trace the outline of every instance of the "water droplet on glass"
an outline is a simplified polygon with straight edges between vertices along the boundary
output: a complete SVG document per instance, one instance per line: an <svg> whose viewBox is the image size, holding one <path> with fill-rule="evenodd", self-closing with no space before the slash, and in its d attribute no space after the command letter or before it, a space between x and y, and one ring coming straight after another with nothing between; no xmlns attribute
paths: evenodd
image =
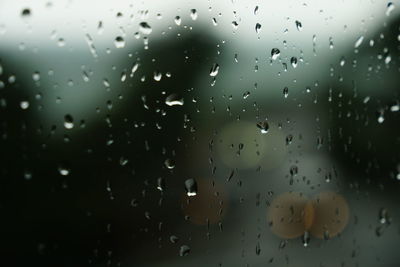
<svg viewBox="0 0 400 267"><path fill-rule="evenodd" d="M283 92L284 97L287 98L289 93L289 91L288 87L284 87Z"/></svg>
<svg viewBox="0 0 400 267"><path fill-rule="evenodd" d="M259 8L257 5L254 10L254 15L257 15L258 13Z"/></svg>
<svg viewBox="0 0 400 267"><path fill-rule="evenodd" d="M142 22L140 23L139 24L139 31L144 34L149 35L152 31L152 29L150 25L146 22Z"/></svg>
<svg viewBox="0 0 400 267"><path fill-rule="evenodd" d="M170 238L170 242L175 244L176 243L180 240L179 239L177 236L173 235L171 235Z"/></svg>
<svg viewBox="0 0 400 267"><path fill-rule="evenodd" d="M354 48L358 48L362 43L364 39L364 36L360 36L356 41L354 45Z"/></svg>
<svg viewBox="0 0 400 267"><path fill-rule="evenodd" d="M263 121L261 121L257 123L257 126L260 130L262 134L264 134L268 133L269 127L269 125L267 121L265 120Z"/></svg>
<svg viewBox="0 0 400 267"><path fill-rule="evenodd" d="M291 64L293 68L296 68L298 63L298 61L296 57L292 57L291 60Z"/></svg>
<svg viewBox="0 0 400 267"><path fill-rule="evenodd" d="M187 179L185 182L185 187L187 196L196 196L197 194L197 182L193 179Z"/></svg>
<svg viewBox="0 0 400 267"><path fill-rule="evenodd" d="M123 37L119 36L118 35L115 39L114 43L116 48L121 48L125 47L125 39L124 41Z"/></svg>
<svg viewBox="0 0 400 267"><path fill-rule="evenodd" d="M37 71L32 74L32 79L35 81L39 81L40 79L40 73Z"/></svg>
<svg viewBox="0 0 400 267"><path fill-rule="evenodd" d="M296 165L292 165L294 166L291 166L289 171L291 176L296 176L298 173L298 167Z"/></svg>
<svg viewBox="0 0 400 267"><path fill-rule="evenodd" d="M179 25L177 26L181 25L181 17L180 16L176 16L174 20L176 25Z"/></svg>
<svg viewBox="0 0 400 267"><path fill-rule="evenodd" d="M197 10L195 9L191 9L190 15L192 19L192 20L196 20L198 16Z"/></svg>
<svg viewBox="0 0 400 267"><path fill-rule="evenodd" d="M278 48L274 48L271 50L271 54L272 60L276 60L279 56L280 54L280 50Z"/></svg>
<svg viewBox="0 0 400 267"><path fill-rule="evenodd" d="M387 209L383 208L381 208L379 212L379 222L382 224L390 224L390 220L391 220L389 215Z"/></svg>
<svg viewBox="0 0 400 267"><path fill-rule="evenodd" d="M158 71L155 71L153 77L154 80L156 81L160 81L162 77L162 73Z"/></svg>
<svg viewBox="0 0 400 267"><path fill-rule="evenodd" d="M236 29L234 30L238 29L239 24L235 21L233 21L232 24L233 29Z"/></svg>
<svg viewBox="0 0 400 267"><path fill-rule="evenodd" d="M157 189L160 191L164 191L165 189L165 179L163 177L159 177L157 180Z"/></svg>
<svg viewBox="0 0 400 267"><path fill-rule="evenodd" d="M216 63L215 62L210 70L210 76L213 77L217 76L219 71L219 65Z"/></svg>
<svg viewBox="0 0 400 267"><path fill-rule="evenodd" d="M30 170L25 170L24 173L24 178L27 180L31 180L32 178L32 172L28 171Z"/></svg>
<svg viewBox="0 0 400 267"><path fill-rule="evenodd" d="M393 10L394 10L395 6L392 2L390 2L387 4L387 8L385 13L387 17L388 16L389 16Z"/></svg>
<svg viewBox="0 0 400 267"><path fill-rule="evenodd" d="M300 31L302 31L302 23L300 21L296 20L295 22L297 30Z"/></svg>
<svg viewBox="0 0 400 267"><path fill-rule="evenodd" d="M293 139L293 135L289 134L286 138L286 145L290 145L291 144Z"/></svg>
<svg viewBox="0 0 400 267"><path fill-rule="evenodd" d="M27 101L21 101L20 104L21 109L25 109L24 110L29 108L29 102Z"/></svg>
<svg viewBox="0 0 400 267"><path fill-rule="evenodd" d="M184 101L182 97L177 94L173 93L166 97L165 104L169 106L174 106L178 105L182 106L184 103Z"/></svg>
<svg viewBox="0 0 400 267"><path fill-rule="evenodd" d="M190 252L190 247L186 245L182 245L180 248L179 253L180 256L185 256L189 254Z"/></svg>
<svg viewBox="0 0 400 267"><path fill-rule="evenodd" d="M67 129L72 129L74 127L73 118L70 114L66 114L68 115L65 115L64 120L64 127Z"/></svg>
<svg viewBox="0 0 400 267"><path fill-rule="evenodd" d="M61 164L58 168L59 173L63 176L66 176L70 174L70 169L67 167L62 165Z"/></svg>
<svg viewBox="0 0 400 267"><path fill-rule="evenodd" d="M304 247L308 247L310 240L310 235L308 231L305 231L301 238L302 242Z"/></svg>
<svg viewBox="0 0 400 267"><path fill-rule="evenodd" d="M342 68L345 64L345 59L343 56L340 60L340 65Z"/></svg>
<svg viewBox="0 0 400 267"><path fill-rule="evenodd" d="M29 17L31 14L31 10L28 8L24 8L21 12L21 16L24 17Z"/></svg>
<svg viewBox="0 0 400 267"><path fill-rule="evenodd" d="M261 24L260 23L256 23L255 28L256 33L259 33L261 30Z"/></svg>
<svg viewBox="0 0 400 267"><path fill-rule="evenodd" d="M174 160L170 159L166 159L164 162L165 167L169 169L173 169L175 168L175 164Z"/></svg>
<svg viewBox="0 0 400 267"><path fill-rule="evenodd" d="M384 116L384 112L383 110L379 110L378 112L377 110L377 119L378 123L383 123L385 119Z"/></svg>

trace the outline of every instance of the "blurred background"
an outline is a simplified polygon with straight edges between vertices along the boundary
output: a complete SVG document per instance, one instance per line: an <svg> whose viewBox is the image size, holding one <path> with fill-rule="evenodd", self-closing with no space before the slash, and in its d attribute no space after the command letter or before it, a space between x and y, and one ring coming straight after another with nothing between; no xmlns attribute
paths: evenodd
<svg viewBox="0 0 400 267"><path fill-rule="evenodd" d="M397 206L400 200L400 128L399 123L400 1L245 1L233 0L211 1L53 1L1 0L0 5L0 227L2 261L7 266L244 266L399 266L400 212Z"/></svg>

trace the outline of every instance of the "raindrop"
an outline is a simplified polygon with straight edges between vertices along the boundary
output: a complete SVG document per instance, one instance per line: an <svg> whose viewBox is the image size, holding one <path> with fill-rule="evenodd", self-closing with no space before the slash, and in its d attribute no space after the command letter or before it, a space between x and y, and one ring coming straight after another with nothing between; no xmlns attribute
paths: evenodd
<svg viewBox="0 0 400 267"><path fill-rule="evenodd" d="M32 173L30 171L26 170L25 172L24 170L24 178L27 180L31 180L32 178Z"/></svg>
<svg viewBox="0 0 400 267"><path fill-rule="evenodd" d="M379 222L382 224L390 224L390 217L388 213L387 209L383 208L381 210L380 208L379 215Z"/></svg>
<svg viewBox="0 0 400 267"><path fill-rule="evenodd" d="M57 44L59 47L64 47L65 45L65 40L63 38L59 38Z"/></svg>
<svg viewBox="0 0 400 267"><path fill-rule="evenodd" d="M234 30L238 29L239 24L235 21L233 21L232 24L232 26Z"/></svg>
<svg viewBox="0 0 400 267"><path fill-rule="evenodd" d="M179 239L177 236L173 235L171 235L170 238L170 242L175 244L176 243L180 240Z"/></svg>
<svg viewBox="0 0 400 267"><path fill-rule="evenodd" d="M390 111L392 112L396 112L400 110L400 105L397 101L396 103L393 103L390 107Z"/></svg>
<svg viewBox="0 0 400 267"><path fill-rule="evenodd" d="M37 71L32 74L32 79L35 81L39 81L40 79L40 73Z"/></svg>
<svg viewBox="0 0 400 267"><path fill-rule="evenodd" d="M208 74L212 77L214 77L218 75L219 69L219 65L216 63L215 62L210 70L210 74Z"/></svg>
<svg viewBox="0 0 400 267"><path fill-rule="evenodd" d="M308 231L305 231L301 238L302 242L304 247L308 247L309 245L310 240L310 236Z"/></svg>
<svg viewBox="0 0 400 267"><path fill-rule="evenodd" d="M193 179L187 179L185 182L185 187L187 196L196 196L197 194L197 182Z"/></svg>
<svg viewBox="0 0 400 267"><path fill-rule="evenodd" d="M63 165L60 165L58 168L59 173L63 176L66 176L70 174L70 169L67 167Z"/></svg>
<svg viewBox="0 0 400 267"><path fill-rule="evenodd" d="M158 71L155 71L153 77L154 80L156 81L160 81L162 77L162 73Z"/></svg>
<svg viewBox="0 0 400 267"><path fill-rule="evenodd" d="M283 92L284 97L287 98L289 94L289 90L288 87L284 87Z"/></svg>
<svg viewBox="0 0 400 267"><path fill-rule="evenodd" d="M388 16L389 16L393 10L394 10L395 6L392 2L390 2L387 4L387 8L385 13L387 17Z"/></svg>
<svg viewBox="0 0 400 267"><path fill-rule="evenodd" d="M181 107L184 103L184 101L182 97L181 97L177 94L173 93L166 97L165 104L169 106L175 106L180 105Z"/></svg>
<svg viewBox="0 0 400 267"><path fill-rule="evenodd" d="M174 20L176 25L179 25L177 26L181 25L181 17L180 16L176 16Z"/></svg>
<svg viewBox="0 0 400 267"><path fill-rule="evenodd" d="M175 164L174 160L170 159L166 159L164 162L165 167L169 169L173 169L175 168Z"/></svg>
<svg viewBox="0 0 400 267"><path fill-rule="evenodd" d="M342 68L345 64L345 59L343 56L340 60L340 65Z"/></svg>
<svg viewBox="0 0 400 267"><path fill-rule="evenodd" d="M192 20L196 20L198 16L197 10L195 9L191 9L190 15L192 19Z"/></svg>
<svg viewBox="0 0 400 267"><path fill-rule="evenodd" d="M135 62L132 67L130 76L133 77L135 72L136 72L139 67L139 63L137 62Z"/></svg>
<svg viewBox="0 0 400 267"><path fill-rule="evenodd" d="M21 101L20 104L21 109L25 109L24 110L29 108L29 102L27 101Z"/></svg>
<svg viewBox="0 0 400 267"><path fill-rule="evenodd" d="M121 48L125 47L125 39L124 41L123 37L119 36L118 35L115 39L114 43L116 48Z"/></svg>
<svg viewBox="0 0 400 267"><path fill-rule="evenodd" d="M360 36L356 41L354 45L354 48L358 48L362 43L364 39L364 36Z"/></svg>
<svg viewBox="0 0 400 267"><path fill-rule="evenodd" d="M271 54L272 60L276 60L280 55L280 50L278 48L274 48L271 50Z"/></svg>
<svg viewBox="0 0 400 267"><path fill-rule="evenodd" d="M262 134L264 134L268 133L269 127L269 125L267 121L265 120L263 121L261 121L257 123L257 126L260 130Z"/></svg>
<svg viewBox="0 0 400 267"><path fill-rule="evenodd" d="M261 30L261 24L260 23L256 23L255 28L256 33L259 33Z"/></svg>
<svg viewBox="0 0 400 267"><path fill-rule="evenodd" d="M257 5L254 10L254 15L257 15L258 13L259 8Z"/></svg>
<svg viewBox="0 0 400 267"><path fill-rule="evenodd" d="M293 139L293 135L289 134L286 138L286 145L290 145L291 144Z"/></svg>
<svg viewBox="0 0 400 267"><path fill-rule="evenodd" d="M67 129L72 129L74 127L73 118L70 114L66 114L68 115L65 115L64 120L64 127Z"/></svg>
<svg viewBox="0 0 400 267"><path fill-rule="evenodd" d="M164 191L165 189L165 179L161 177L160 176L157 180L157 189L160 191Z"/></svg>
<svg viewBox="0 0 400 267"><path fill-rule="evenodd" d="M298 61L296 57L292 57L290 61L291 61L291 64L293 68L296 68L298 63Z"/></svg>
<svg viewBox="0 0 400 267"><path fill-rule="evenodd" d="M190 252L190 247L186 245L182 245L180 248L179 253L180 256L185 256L189 254Z"/></svg>
<svg viewBox="0 0 400 267"><path fill-rule="evenodd" d="M296 165L292 165L294 166L291 166L289 171L291 176L296 176L298 173L298 167Z"/></svg>
<svg viewBox="0 0 400 267"><path fill-rule="evenodd" d="M384 112L383 110L379 110L378 112L377 110L377 119L378 123L383 123L385 119L384 116Z"/></svg>
<svg viewBox="0 0 400 267"><path fill-rule="evenodd" d="M146 22L142 22L140 23L139 24L139 31L144 34L149 35L152 31L152 29L150 25Z"/></svg>
<svg viewBox="0 0 400 267"><path fill-rule="evenodd" d="M300 31L302 31L302 23L300 21L296 20L295 22L297 30Z"/></svg>
<svg viewBox="0 0 400 267"><path fill-rule="evenodd" d="M31 10L28 8L24 8L21 12L21 16L24 17L29 17L31 14Z"/></svg>

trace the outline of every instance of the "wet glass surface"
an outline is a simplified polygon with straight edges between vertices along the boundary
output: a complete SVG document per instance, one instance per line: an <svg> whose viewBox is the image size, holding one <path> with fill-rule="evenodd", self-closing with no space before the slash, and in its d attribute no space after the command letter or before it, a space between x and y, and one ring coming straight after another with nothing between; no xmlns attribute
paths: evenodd
<svg viewBox="0 0 400 267"><path fill-rule="evenodd" d="M0 2L0 175L1 249L3 266L266 266L400 266L400 257L396 250L400 244L400 194L399 71L400 17L398 1L156 1L17 1L5 0Z"/></svg>

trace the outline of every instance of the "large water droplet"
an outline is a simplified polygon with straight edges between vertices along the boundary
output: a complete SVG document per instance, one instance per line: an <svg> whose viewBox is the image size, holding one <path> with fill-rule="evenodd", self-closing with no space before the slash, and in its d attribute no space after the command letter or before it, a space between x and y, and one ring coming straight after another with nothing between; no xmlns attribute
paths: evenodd
<svg viewBox="0 0 400 267"><path fill-rule="evenodd" d="M360 36L356 41L354 45L354 48L358 48L362 43L364 39L364 36Z"/></svg>
<svg viewBox="0 0 400 267"><path fill-rule="evenodd" d="M184 101L182 97L177 94L173 93L166 97L165 104L169 106L174 106L178 105L182 106L184 103Z"/></svg>
<svg viewBox="0 0 400 267"><path fill-rule="evenodd" d="M158 71L155 71L153 77L154 80L156 81L160 81L162 77L162 73Z"/></svg>
<svg viewBox="0 0 400 267"><path fill-rule="evenodd" d="M257 126L260 130L262 134L264 134L268 133L269 127L269 125L267 121L265 120L263 121L261 121L257 123Z"/></svg>
<svg viewBox="0 0 400 267"><path fill-rule="evenodd" d="M256 23L255 28L256 33L259 33L261 30L261 24L260 23Z"/></svg>
<svg viewBox="0 0 400 267"><path fill-rule="evenodd" d="M167 166L165 167L169 169L173 169L175 168L175 164L174 160L170 159L166 159L164 162L164 165Z"/></svg>
<svg viewBox="0 0 400 267"><path fill-rule="evenodd" d="M388 16L389 16L393 10L394 10L395 6L392 2L390 2L387 4L387 8L385 13L387 17Z"/></svg>
<svg viewBox="0 0 400 267"><path fill-rule="evenodd" d="M35 81L39 81L40 79L40 73L37 71L32 74L32 79Z"/></svg>
<svg viewBox="0 0 400 267"><path fill-rule="evenodd" d="M296 20L295 22L297 30L300 31L302 31L302 23L300 21Z"/></svg>
<svg viewBox="0 0 400 267"><path fill-rule="evenodd" d="M289 91L288 87L284 87L283 92L284 97L287 98L289 93Z"/></svg>
<svg viewBox="0 0 400 267"><path fill-rule="evenodd" d="M291 64L293 68L296 68L298 63L298 61L296 57L292 57L290 61L291 61Z"/></svg>
<svg viewBox="0 0 400 267"><path fill-rule="evenodd" d="M21 12L21 16L25 18L29 17L31 14L31 10L28 8L24 8Z"/></svg>
<svg viewBox="0 0 400 267"><path fill-rule="evenodd" d="M115 39L114 43L116 48L121 48L125 47L125 39L124 41L123 37L119 36L118 35Z"/></svg>
<svg viewBox="0 0 400 267"><path fill-rule="evenodd" d="M308 247L310 240L310 235L308 231L305 231L301 238L302 242L304 247Z"/></svg>
<svg viewBox="0 0 400 267"><path fill-rule="evenodd" d="M176 16L174 20L176 25L179 25L177 26L181 25L181 17L180 16Z"/></svg>
<svg viewBox="0 0 400 267"><path fill-rule="evenodd" d="M197 194L197 182L193 179L187 179L185 182L185 187L187 196L196 196Z"/></svg>
<svg viewBox="0 0 400 267"><path fill-rule="evenodd" d="M185 256L189 254L190 252L190 247L186 245L182 245L180 248L179 253L180 256Z"/></svg>
<svg viewBox="0 0 400 267"><path fill-rule="evenodd" d="M150 25L146 22L141 22L139 25L139 31L142 33L147 35L151 33L152 31L152 29Z"/></svg>
<svg viewBox="0 0 400 267"><path fill-rule="evenodd" d="M163 177L159 177L157 180L157 189L160 191L164 191L165 189L165 179Z"/></svg>
<svg viewBox="0 0 400 267"><path fill-rule="evenodd" d="M280 54L280 50L277 48L273 48L271 51L271 56L272 60L276 60L279 56Z"/></svg>
<svg viewBox="0 0 400 267"><path fill-rule="evenodd" d="M215 62L210 70L210 74L208 74L212 77L214 77L218 75L219 69L219 65L216 63Z"/></svg>
<svg viewBox="0 0 400 267"><path fill-rule="evenodd" d="M258 13L259 8L257 5L254 10L254 15L257 15Z"/></svg>
<svg viewBox="0 0 400 267"><path fill-rule="evenodd" d="M196 20L198 16L197 10L195 9L191 9L190 15L192 19L192 20Z"/></svg>
<svg viewBox="0 0 400 267"><path fill-rule="evenodd" d="M67 129L72 129L74 127L73 118L70 114L66 114L68 115L65 115L64 120L64 127Z"/></svg>

